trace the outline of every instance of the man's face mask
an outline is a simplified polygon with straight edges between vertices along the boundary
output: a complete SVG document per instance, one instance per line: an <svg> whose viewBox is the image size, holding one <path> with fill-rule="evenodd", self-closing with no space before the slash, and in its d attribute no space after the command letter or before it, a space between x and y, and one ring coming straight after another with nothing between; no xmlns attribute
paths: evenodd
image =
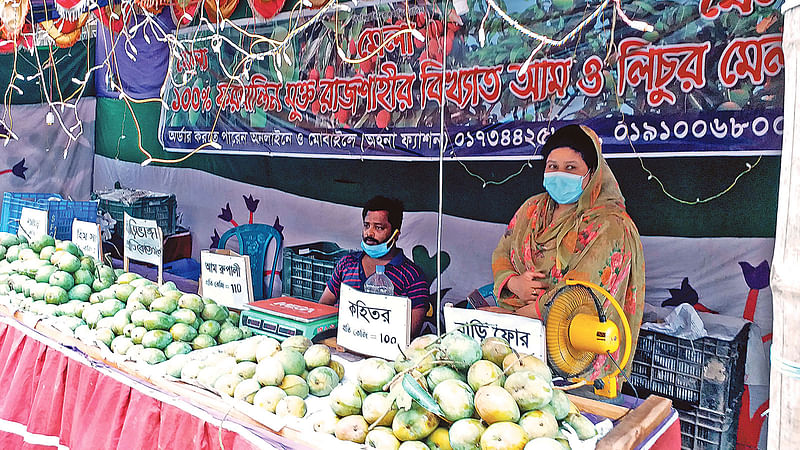
<svg viewBox="0 0 800 450"><path fill-rule="evenodd" d="M585 177L589 175L589 172L584 176L558 171L553 172L548 172L544 173L544 180L543 184L546 190L553 200L560 204L570 204L576 202L580 197L583 191L583 181Z"/></svg>
<svg viewBox="0 0 800 450"><path fill-rule="evenodd" d="M362 238L361 246L364 251L369 257L374 258L379 258L384 256L390 251L393 246L397 235L399 231L395 230L388 240L380 244L367 244Z"/></svg>

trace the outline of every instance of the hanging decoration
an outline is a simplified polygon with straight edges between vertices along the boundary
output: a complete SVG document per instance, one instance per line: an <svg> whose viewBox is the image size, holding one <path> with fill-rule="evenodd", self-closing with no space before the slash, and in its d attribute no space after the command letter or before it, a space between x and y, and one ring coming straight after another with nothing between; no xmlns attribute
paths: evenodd
<svg viewBox="0 0 800 450"><path fill-rule="evenodd" d="M171 16L174 24L179 27L184 27L189 25L194 19L200 7L200 0L175 0L170 7Z"/></svg>
<svg viewBox="0 0 800 450"><path fill-rule="evenodd" d="M208 20L213 23L217 23L230 18L238 5L239 0L205 0L204 5Z"/></svg>
<svg viewBox="0 0 800 450"><path fill-rule="evenodd" d="M81 35L82 29L89 17L88 12L79 16L76 20L60 19L42 22L39 24L42 29L46 31L51 38L55 41L56 46L63 48L68 48L75 44Z"/></svg>
<svg viewBox="0 0 800 450"><path fill-rule="evenodd" d="M265 19L269 19L273 17L281 11L286 0L247 0L251 8L256 14Z"/></svg>
<svg viewBox="0 0 800 450"><path fill-rule="evenodd" d="M60 17L69 21L77 21L80 15L84 13L88 10L88 4L87 0L55 0L55 7Z"/></svg>
<svg viewBox="0 0 800 450"><path fill-rule="evenodd" d="M27 17L30 7L29 0L0 0L0 37L6 40L15 41L20 35L25 24L25 18Z"/></svg>
<svg viewBox="0 0 800 450"><path fill-rule="evenodd" d="M0 33L0 54L5 53L11 53L19 49L30 49L34 47L34 42L31 24L26 22L24 25L22 30L16 40L2 40L2 33ZM2 133L0 131L0 137L2 137ZM0 27L2 27L2 23L0 23Z"/></svg>
<svg viewBox="0 0 800 450"><path fill-rule="evenodd" d="M104 26L115 34L119 34L127 25L134 13L134 5L131 3L115 4L93 10L93 13Z"/></svg>

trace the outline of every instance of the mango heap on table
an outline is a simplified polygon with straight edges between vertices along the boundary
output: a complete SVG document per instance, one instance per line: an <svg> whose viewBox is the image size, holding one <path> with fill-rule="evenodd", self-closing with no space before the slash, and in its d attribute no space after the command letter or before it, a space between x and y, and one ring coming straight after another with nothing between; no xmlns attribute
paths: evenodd
<svg viewBox="0 0 800 450"><path fill-rule="evenodd" d="M58 322L73 331L78 336L98 339L115 353L153 364L196 350L240 340L251 335L250 329L238 327L239 316L209 298L179 291L171 281L160 286L136 274L111 267L83 254L73 242L55 240L52 236L44 235L29 242L23 237L0 231L0 296L7 296L15 306L41 315L58 317Z"/></svg>
<svg viewBox="0 0 800 450"><path fill-rule="evenodd" d="M570 428L581 441L596 436L595 427L570 401L564 392L553 387L551 373L546 363L533 356L514 353L505 338L489 337L480 342L459 332L452 332L439 339L432 335L420 336L392 362L377 358L369 358L361 363L356 382L346 383L335 388L330 395L331 414L319 416L314 424L315 429L333 434L339 439L364 444L369 448L392 449L451 449L456 450L479 449L488 450L511 449L570 449L564 430Z"/></svg>

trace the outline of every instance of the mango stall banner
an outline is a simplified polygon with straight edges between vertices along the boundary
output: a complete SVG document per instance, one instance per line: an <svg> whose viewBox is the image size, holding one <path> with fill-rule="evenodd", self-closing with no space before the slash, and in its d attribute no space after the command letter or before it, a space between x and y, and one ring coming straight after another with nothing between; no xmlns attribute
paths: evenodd
<svg viewBox="0 0 800 450"><path fill-rule="evenodd" d="M609 157L780 154L783 127L783 57L780 0L638 0L621 3L631 18L654 26L654 31L639 32L618 19L612 28L613 1L564 46L541 48L523 72L524 64L540 42L517 31L491 10L484 24L485 46L480 45L481 24L488 6L484 1L468 1L469 12L461 16L425 3L360 4L349 12L330 13L306 28L286 45L284 58L244 59L242 52L264 52L271 48L254 34L281 40L295 23L286 13L261 25L245 24L247 35L228 25L216 36L204 26L179 35L186 47L172 55L161 118L160 140L167 150L186 153L205 143L204 152L350 158L429 159L439 157L441 100L445 102L444 124L448 139L445 157L480 159L525 159L534 156L552 130L566 123L586 123L600 134ZM579 0L509 1L496 3L516 21L535 32L560 40L602 3ZM336 48L337 39L350 59L365 56L389 40L376 56L360 64L345 64ZM426 39L420 42L409 33L394 35L410 26L420 31ZM315 11L311 9L296 24L304 24Z"/></svg>

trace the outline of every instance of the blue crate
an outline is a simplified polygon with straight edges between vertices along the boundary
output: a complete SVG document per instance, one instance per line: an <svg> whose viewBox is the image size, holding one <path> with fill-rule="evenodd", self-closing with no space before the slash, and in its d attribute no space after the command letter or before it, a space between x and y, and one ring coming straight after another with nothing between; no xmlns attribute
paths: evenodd
<svg viewBox="0 0 800 450"><path fill-rule="evenodd" d="M53 198L61 199L61 195L54 193L27 193L7 192L3 194L2 211L0 218L0 231L8 232L16 235L23 206L24 207L42 210L48 210L48 199Z"/></svg>
<svg viewBox="0 0 800 450"><path fill-rule="evenodd" d="M72 239L72 224L74 219L93 223L97 223L98 201L78 201L56 200L48 200L49 234L60 240L68 240Z"/></svg>
<svg viewBox="0 0 800 450"><path fill-rule="evenodd" d="M48 211L48 233L57 239L64 240L71 239L72 223L75 218L96 224L98 204L96 201L72 201L64 200L59 194L51 193L18 193L6 192L3 197L1 223L0 231L5 231L10 233L17 234L22 208L25 207Z"/></svg>

